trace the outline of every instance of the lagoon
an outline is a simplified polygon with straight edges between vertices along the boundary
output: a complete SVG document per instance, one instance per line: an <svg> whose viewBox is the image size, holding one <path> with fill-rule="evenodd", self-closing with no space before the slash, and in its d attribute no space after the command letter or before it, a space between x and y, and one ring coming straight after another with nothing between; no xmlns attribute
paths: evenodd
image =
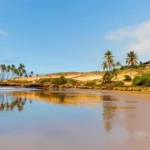
<svg viewBox="0 0 150 150"><path fill-rule="evenodd" d="M29 89L11 88L0 88L0 89L0 146L1 150L53 150L119 150L149 150L150 136L150 122L149 118L150 110L150 95L146 93L132 92L116 92L110 91L88 90L73 90L75 89L55 91Z"/></svg>

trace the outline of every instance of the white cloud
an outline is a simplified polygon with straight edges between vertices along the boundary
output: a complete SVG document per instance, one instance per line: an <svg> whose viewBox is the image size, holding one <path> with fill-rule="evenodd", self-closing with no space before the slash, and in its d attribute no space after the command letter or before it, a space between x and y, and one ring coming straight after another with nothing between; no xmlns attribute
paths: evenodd
<svg viewBox="0 0 150 150"><path fill-rule="evenodd" d="M9 34L7 32L1 29L0 30L0 36L7 36Z"/></svg>
<svg viewBox="0 0 150 150"><path fill-rule="evenodd" d="M135 51L140 53L143 54L148 54L146 53L150 52L150 21L145 21L147 22L143 22L139 24L132 26L120 28L106 35L105 38L110 40L114 40L121 41L127 44L126 47L127 45L127 50L135 50Z"/></svg>

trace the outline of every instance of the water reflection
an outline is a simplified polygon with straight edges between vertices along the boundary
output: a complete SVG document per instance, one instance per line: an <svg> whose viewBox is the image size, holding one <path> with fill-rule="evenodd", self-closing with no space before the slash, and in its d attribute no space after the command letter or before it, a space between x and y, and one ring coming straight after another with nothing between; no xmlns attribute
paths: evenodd
<svg viewBox="0 0 150 150"><path fill-rule="evenodd" d="M1 100L0 109L2 111L6 110L7 111L13 111L16 107L18 111L22 111L27 101L31 104L32 104L32 100L40 101L44 102L57 104L61 105L88 106L93 107L102 108L102 115L104 127L107 132L109 132L112 128L114 119L117 114L117 111L122 110L132 110L137 109L125 100L122 104L122 100L114 97L110 95L101 94L99 95L92 94L79 92L75 93L70 91L71 92L61 91L52 91L45 90L41 91L19 91L7 93L5 96L0 96L0 102ZM134 118L130 116L133 116L133 112L129 112L127 114L129 118L129 114L131 119L135 119Z"/></svg>
<svg viewBox="0 0 150 150"><path fill-rule="evenodd" d="M84 150L95 150L100 149L107 150L111 149L116 150L139 150L143 149L145 150L149 149L150 130L149 126L150 126L149 116L150 112L149 106L150 104L149 97L146 98L134 95L130 96L123 94L119 97L117 94L94 92L81 90L79 91L59 91L55 92L47 91L23 91L4 93L5 94L0 93L0 111L20 111L23 113L0 113L1 118L0 139L0 149L24 150L28 149L33 150L40 150L42 149L47 150L51 149L64 150L73 150L77 149ZM33 103L33 105L27 105Z"/></svg>
<svg viewBox="0 0 150 150"><path fill-rule="evenodd" d="M14 111L16 109L20 112L23 110L27 100L26 98L12 97L10 97L6 94L2 95L0 95L0 111ZM32 101L30 101L30 104L32 104Z"/></svg>
<svg viewBox="0 0 150 150"><path fill-rule="evenodd" d="M125 110L127 112L128 110L132 110L136 109L136 107L128 105L128 102L127 101L123 101L120 99L114 98L113 96L107 95L103 95L101 96L103 100L102 103L103 107L102 105L103 111L103 120L104 126L107 132L109 132L111 129L113 125L113 120L117 113L117 111ZM133 111L129 111L131 116L131 113L133 116ZM130 118L133 119L135 118ZM120 113L119 111L118 113Z"/></svg>
<svg viewBox="0 0 150 150"><path fill-rule="evenodd" d="M109 132L112 128L113 124L113 120L119 110L129 110L136 109L135 107L131 107L131 103L130 105L126 105L127 101L124 101L122 105L121 101L122 100L109 95L105 95L101 94L102 95L97 95L85 93L79 93L60 91L52 91L45 90L41 91L19 91L11 92L4 94L0 95L0 111L10 111L17 110L20 112L24 110L24 107L26 103L32 104L33 100L62 105L87 106L93 107L102 108L102 115L104 127L107 132ZM133 113L131 112L129 113L127 113L127 114L129 118L134 119Z"/></svg>
<svg viewBox="0 0 150 150"><path fill-rule="evenodd" d="M29 100L33 100L46 102L51 103L62 105L73 105L84 106L88 106L99 107L100 105L100 99L101 99L99 95L88 94L80 93L75 93L59 91L60 92L43 91L23 91L21 92L14 92L8 93L8 96L20 98L25 98Z"/></svg>

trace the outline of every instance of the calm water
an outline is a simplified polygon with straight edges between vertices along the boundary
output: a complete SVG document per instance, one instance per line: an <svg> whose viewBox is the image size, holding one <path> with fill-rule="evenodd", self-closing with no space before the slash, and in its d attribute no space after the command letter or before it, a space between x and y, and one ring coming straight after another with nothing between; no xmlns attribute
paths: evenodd
<svg viewBox="0 0 150 150"><path fill-rule="evenodd" d="M0 90L0 150L149 150L150 144L150 95L137 93L129 94L131 93L113 92L105 92L86 90L68 90L51 92L49 91L38 91L22 89L1 89Z"/></svg>

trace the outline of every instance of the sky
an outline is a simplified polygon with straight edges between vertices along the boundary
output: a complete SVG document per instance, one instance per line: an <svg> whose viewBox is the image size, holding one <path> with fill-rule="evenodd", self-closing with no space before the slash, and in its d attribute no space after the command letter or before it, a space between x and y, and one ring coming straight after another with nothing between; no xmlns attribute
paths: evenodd
<svg viewBox="0 0 150 150"><path fill-rule="evenodd" d="M123 65L125 62L126 53L131 50L135 50L139 56L139 60L144 61L150 60L150 6L150 0L0 0L0 63L20 65L18 64L23 63L26 65L27 70L32 70L36 73L39 74L70 71L97 71L101 70L101 64L103 60L103 55L105 51L109 49L112 51L116 61L121 61Z"/></svg>

